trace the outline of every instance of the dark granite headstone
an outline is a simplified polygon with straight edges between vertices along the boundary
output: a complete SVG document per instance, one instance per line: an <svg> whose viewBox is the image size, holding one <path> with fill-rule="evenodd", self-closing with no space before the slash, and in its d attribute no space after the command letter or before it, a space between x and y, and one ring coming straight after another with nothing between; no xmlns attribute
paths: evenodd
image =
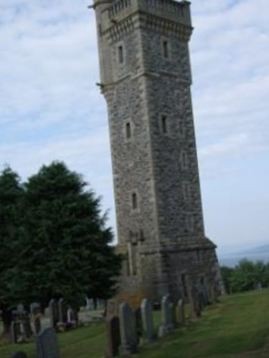
<svg viewBox="0 0 269 358"><path fill-rule="evenodd" d="M18 341L18 340L20 333L20 322L12 321L11 326L11 340L13 344L17 343Z"/></svg>
<svg viewBox="0 0 269 358"><path fill-rule="evenodd" d="M135 323L135 316L132 310L128 304L126 303L122 303L119 308L120 327L121 341L121 353L123 356L135 353L137 352L137 335Z"/></svg>
<svg viewBox="0 0 269 358"><path fill-rule="evenodd" d="M59 322L65 324L67 321L67 306L63 298L61 298L60 300L59 298L58 304L59 320Z"/></svg>
<svg viewBox="0 0 269 358"><path fill-rule="evenodd" d="M116 317L110 317L110 318L106 320L106 324L107 342L107 350L104 355L108 358L110 358L115 357L119 355L119 349L121 341L120 336L120 327L119 318L115 316Z"/></svg>
<svg viewBox="0 0 269 358"><path fill-rule="evenodd" d="M37 357L38 358L60 358L57 337L55 330L52 328L46 328L46 329L36 336Z"/></svg>
<svg viewBox="0 0 269 358"><path fill-rule="evenodd" d="M55 328L57 325L59 318L59 316L57 304L55 300L53 299L51 299L48 306L49 310L50 324L50 326Z"/></svg>

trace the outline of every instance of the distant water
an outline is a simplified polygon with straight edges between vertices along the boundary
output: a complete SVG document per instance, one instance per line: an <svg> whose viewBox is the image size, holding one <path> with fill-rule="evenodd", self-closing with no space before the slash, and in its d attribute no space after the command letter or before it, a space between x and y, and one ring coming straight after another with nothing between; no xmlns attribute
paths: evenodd
<svg viewBox="0 0 269 358"><path fill-rule="evenodd" d="M223 265L226 266L233 267L237 265L241 260L246 259L256 262L257 261L263 261L264 263L268 263L269 261L269 252L267 251L262 253L258 253L250 254L251 253L245 254L240 254L228 255L224 255L219 257L220 265L223 266Z"/></svg>

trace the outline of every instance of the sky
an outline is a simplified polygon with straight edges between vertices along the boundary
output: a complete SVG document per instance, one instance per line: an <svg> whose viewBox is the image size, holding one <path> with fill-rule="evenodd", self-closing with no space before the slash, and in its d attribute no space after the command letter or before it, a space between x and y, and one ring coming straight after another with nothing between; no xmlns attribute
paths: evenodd
<svg viewBox="0 0 269 358"><path fill-rule="evenodd" d="M106 105L96 84L99 80L98 59L94 12L88 9L89 0L0 0L0 168L7 164L21 175L22 180L36 173L43 164L48 164L55 160L64 161L70 169L81 173L102 199L103 210L109 210L109 224L115 228L115 215L109 138ZM253 247L269 243L269 80L269 0L192 0L192 10L194 31L190 47L193 76L193 100L206 234L218 245L220 254Z"/></svg>

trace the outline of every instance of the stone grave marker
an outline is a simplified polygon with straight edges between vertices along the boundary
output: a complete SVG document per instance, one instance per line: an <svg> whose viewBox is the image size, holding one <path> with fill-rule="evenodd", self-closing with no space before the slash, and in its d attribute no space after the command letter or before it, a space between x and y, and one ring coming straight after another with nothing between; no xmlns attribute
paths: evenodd
<svg viewBox="0 0 269 358"><path fill-rule="evenodd" d="M57 337L56 333L54 329L50 327L51 328L47 328L37 335L36 338L37 358L60 358Z"/></svg>
<svg viewBox="0 0 269 358"><path fill-rule="evenodd" d="M67 324L68 326L73 328L77 326L78 324L78 316L77 312L72 308L70 306L67 310Z"/></svg>
<svg viewBox="0 0 269 358"><path fill-rule="evenodd" d="M141 308L140 307L134 310L135 322L136 331L137 339L137 343L138 345L141 337L142 339L143 333L142 316L141 312Z"/></svg>
<svg viewBox="0 0 269 358"><path fill-rule="evenodd" d="M67 322L67 307L65 302L63 298L61 298L60 300L59 298L58 305L59 322L59 323L64 324Z"/></svg>
<svg viewBox="0 0 269 358"><path fill-rule="evenodd" d="M120 330L121 340L121 353L123 356L126 355L133 354L137 352L137 335L135 323L135 317L133 312L129 305L126 303L122 303L119 307Z"/></svg>
<svg viewBox="0 0 269 358"><path fill-rule="evenodd" d="M109 318L110 319L106 319L106 324L107 344L107 349L105 353L105 357L110 358L115 357L119 355L119 348L121 343L120 334L120 328L119 317L114 316Z"/></svg>
<svg viewBox="0 0 269 358"><path fill-rule="evenodd" d="M13 344L16 344L18 341L18 339L21 333L20 326L21 326L20 322L14 321L12 321L11 324L11 340Z"/></svg>
<svg viewBox="0 0 269 358"><path fill-rule="evenodd" d="M152 342L154 340L155 334L154 336L154 331L153 316L152 305L148 299L144 299L141 304L141 311L142 319L143 333L144 337L148 342Z"/></svg>
<svg viewBox="0 0 269 358"><path fill-rule="evenodd" d="M184 303L183 299L180 299L177 304L177 320L180 325L184 325L185 323L185 312Z"/></svg>
<svg viewBox="0 0 269 358"><path fill-rule="evenodd" d="M58 309L56 301L53 299L51 299L48 306L49 310L50 326L52 327L56 327L58 322L58 317L59 317L58 313Z"/></svg>
<svg viewBox="0 0 269 358"><path fill-rule="evenodd" d="M30 308L30 313L33 317L34 316L38 314L41 314L41 307L39 303L33 302L35 303L31 303Z"/></svg>
<svg viewBox="0 0 269 358"><path fill-rule="evenodd" d="M162 337L172 331L174 327L173 322L172 308L169 295L167 295L163 297L161 306L162 308L162 323L159 329L159 336Z"/></svg>

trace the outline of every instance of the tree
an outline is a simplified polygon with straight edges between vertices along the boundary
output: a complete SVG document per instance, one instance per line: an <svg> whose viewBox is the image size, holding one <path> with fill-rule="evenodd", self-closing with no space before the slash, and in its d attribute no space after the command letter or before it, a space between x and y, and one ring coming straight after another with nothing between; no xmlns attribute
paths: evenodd
<svg viewBox="0 0 269 358"><path fill-rule="evenodd" d="M22 186L16 173L7 167L0 177L0 238L1 242L0 257L0 302L3 312L10 312L10 309L20 303L27 305L36 301L41 303L45 307L50 299L62 297L75 307L79 307L86 294L94 298L107 298L114 294L116 280L121 268L121 256L115 254L114 249L111 244L113 237L111 229L106 227L106 215L101 215L100 200L77 173L70 171L64 163L54 162L50 165L42 167L38 173L29 178L27 182ZM11 315L6 318L6 331L8 331Z"/></svg>
<svg viewBox="0 0 269 358"><path fill-rule="evenodd" d="M45 306L50 299L63 297L72 304L78 306L86 293L92 297L109 298L114 292L115 278L119 273L121 266L121 257L116 255L113 247L109 245L113 237L110 228L106 228L106 215L101 216L100 200L77 173L69 171L64 163L54 162L48 166L43 166L37 174L31 177L25 185L25 198L24 235L21 241L21 253L19 264L13 269L13 292L26 304L37 300Z"/></svg>
<svg viewBox="0 0 269 358"><path fill-rule="evenodd" d="M246 259L244 259L236 266L230 280L231 286L233 292L242 292L256 289L259 284L266 287L266 267L263 262L258 262L254 263Z"/></svg>
<svg viewBox="0 0 269 358"><path fill-rule="evenodd" d="M11 309L12 293L10 290L10 273L17 261L17 253L16 249L22 227L22 202L24 191L22 185L21 185L19 176L8 167L0 173L0 274L0 308L2 311L2 317L4 325L4 334L6 335L9 331L11 320Z"/></svg>

